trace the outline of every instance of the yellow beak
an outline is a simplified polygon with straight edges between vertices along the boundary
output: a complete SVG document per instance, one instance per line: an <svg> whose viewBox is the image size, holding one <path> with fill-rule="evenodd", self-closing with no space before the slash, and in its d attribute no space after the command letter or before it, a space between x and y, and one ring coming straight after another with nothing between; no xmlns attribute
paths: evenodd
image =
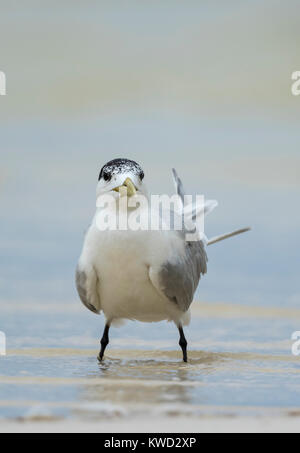
<svg viewBox="0 0 300 453"><path fill-rule="evenodd" d="M129 177L124 181L123 185L117 187L112 190L119 192L121 197L126 195L129 197L130 197L136 194L136 189L133 183Z"/></svg>

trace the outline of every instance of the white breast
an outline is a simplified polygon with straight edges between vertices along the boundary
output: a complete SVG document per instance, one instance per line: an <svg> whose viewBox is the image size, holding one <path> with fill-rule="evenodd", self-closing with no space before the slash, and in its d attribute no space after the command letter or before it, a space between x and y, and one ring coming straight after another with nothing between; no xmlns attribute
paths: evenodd
<svg viewBox="0 0 300 453"><path fill-rule="evenodd" d="M184 315L179 311L175 304L159 293L149 279L149 267L158 268L171 251L172 241L168 240L167 235L160 232L146 231L99 231L94 223L86 236L85 247L88 251L99 279L98 290L101 307L107 319L134 319L146 322L160 321L167 319L176 321Z"/></svg>

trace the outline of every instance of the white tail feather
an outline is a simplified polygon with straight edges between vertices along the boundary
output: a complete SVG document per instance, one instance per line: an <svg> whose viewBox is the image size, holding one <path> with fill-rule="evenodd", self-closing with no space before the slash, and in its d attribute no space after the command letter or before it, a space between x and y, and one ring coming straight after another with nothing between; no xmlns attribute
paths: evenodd
<svg viewBox="0 0 300 453"><path fill-rule="evenodd" d="M215 209L218 204L217 200L208 200L204 202L198 203L194 203L185 207L184 203L185 193L182 182L174 168L172 170L173 180L176 192L179 197L180 201L180 206L178 214L185 216L185 221L190 221L193 223L197 217L205 216ZM204 232L200 232L204 238L207 245L210 245L223 240L231 237L251 230L250 226L242 229L236 230L232 232L217 236L207 240L203 233Z"/></svg>
<svg viewBox="0 0 300 453"><path fill-rule="evenodd" d="M218 202L215 200L205 200L207 201L202 200L198 202L187 205L185 205L185 193L184 188L182 182L177 173L174 167L172 170L173 180L176 192L181 202L180 209L180 213L184 214L186 219L189 219L193 221L198 217L209 214L211 212L218 206Z"/></svg>
<svg viewBox="0 0 300 453"><path fill-rule="evenodd" d="M210 245L223 240L231 237L248 231L252 229L250 227L246 227L246 228L241 229L228 233L218 236L212 238L208 240L207 245Z"/></svg>

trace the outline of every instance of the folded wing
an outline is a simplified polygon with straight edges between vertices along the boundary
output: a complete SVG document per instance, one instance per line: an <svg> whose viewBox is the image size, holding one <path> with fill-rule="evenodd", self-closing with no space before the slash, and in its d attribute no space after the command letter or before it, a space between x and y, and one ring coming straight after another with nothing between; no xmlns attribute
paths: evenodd
<svg viewBox="0 0 300 453"><path fill-rule="evenodd" d="M201 275L207 273L207 257L204 245L202 241L195 241L193 242L186 242L183 254L176 254L167 261L164 262L157 271L150 267L149 272L149 278L159 293L166 297L177 305L183 312L187 311L193 300L193 297L199 282Z"/></svg>
<svg viewBox="0 0 300 453"><path fill-rule="evenodd" d="M76 287L80 298L82 302L88 309L97 314L99 314L101 310L100 300L98 294L98 284L99 280L95 270L92 265L84 265L79 261L76 271Z"/></svg>

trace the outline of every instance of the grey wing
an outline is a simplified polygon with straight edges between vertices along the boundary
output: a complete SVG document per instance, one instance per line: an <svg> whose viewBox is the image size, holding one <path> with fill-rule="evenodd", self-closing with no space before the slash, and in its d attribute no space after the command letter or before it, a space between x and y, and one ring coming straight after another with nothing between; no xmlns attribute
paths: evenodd
<svg viewBox="0 0 300 453"><path fill-rule="evenodd" d="M88 309L97 314L99 314L101 310L100 302L98 294L98 278L96 273L93 267L89 267L88 269L81 268L78 264L76 271L76 287L80 298L82 302Z"/></svg>
<svg viewBox="0 0 300 453"><path fill-rule="evenodd" d="M156 278L150 277L154 285L158 287L159 291L163 293L169 300L174 302L183 311L187 311L193 300L193 297L199 282L201 275L207 273L207 256L204 245L202 241L195 241L191 242L186 242L184 254L179 256L172 260L163 263Z"/></svg>

